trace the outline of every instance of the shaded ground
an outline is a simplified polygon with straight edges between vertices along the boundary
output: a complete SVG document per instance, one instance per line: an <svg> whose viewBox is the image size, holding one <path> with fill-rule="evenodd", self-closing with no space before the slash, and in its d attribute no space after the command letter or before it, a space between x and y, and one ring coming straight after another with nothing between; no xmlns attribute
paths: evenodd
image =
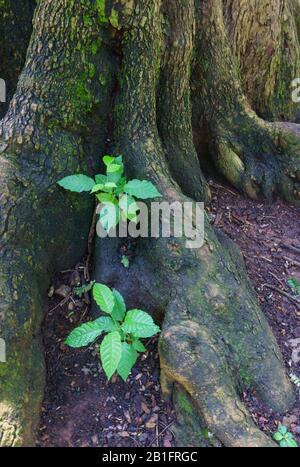
<svg viewBox="0 0 300 467"><path fill-rule="evenodd" d="M214 225L222 230L238 244L243 253L248 273L258 295L260 304L277 338L286 363L288 373L296 374L300 379L300 305L293 301L296 297L286 281L295 276L300 282L300 209L289 206L281 202L277 202L271 205L262 204L242 197L234 190L214 183L211 187L213 193L212 214ZM265 409L254 394L244 394L244 399L248 406L256 423L266 432L275 433L279 421L285 424L300 442L300 389L298 389L297 403L291 412L280 417ZM274 289L280 289L292 297L288 298Z"/></svg>
<svg viewBox="0 0 300 467"><path fill-rule="evenodd" d="M158 446L171 447L174 443L172 432L174 413L171 406L161 400L159 385L159 366L156 337L147 343L148 352L140 358L126 385L117 378L108 384L101 369L95 347L78 350L70 350L62 342L78 322L88 319L89 296L80 299L72 294L72 289L86 272L84 265L77 265L76 271L66 271L55 278L49 293L49 309L44 320L43 334L48 372L48 380L42 412L42 419L37 444L41 446ZM215 183L211 187L213 195L213 201L210 213L215 226L223 230L238 243L244 254L248 272L258 294L261 305L275 333L283 353L289 373L294 373L300 378L300 305L295 302L295 296L286 282L292 277L300 278L300 210L279 202L269 206L243 198L232 189ZM294 408L289 414L278 416L264 408L253 393L245 393L243 397L249 408L256 423L267 432L274 433L279 422L284 423L300 439L300 395ZM279 293L275 288L290 294L288 298Z"/></svg>

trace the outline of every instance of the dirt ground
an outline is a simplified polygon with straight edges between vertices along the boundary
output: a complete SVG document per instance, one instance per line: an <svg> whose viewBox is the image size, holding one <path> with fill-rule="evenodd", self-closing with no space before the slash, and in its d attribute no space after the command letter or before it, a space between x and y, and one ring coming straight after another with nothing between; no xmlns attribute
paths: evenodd
<svg viewBox="0 0 300 467"><path fill-rule="evenodd" d="M148 352L140 358L126 385L117 377L108 384L100 366L95 346L78 350L66 348L63 341L75 326L89 318L89 296L80 299L72 293L72 287L83 277L84 265L79 263L74 270L62 272L55 277L49 292L49 304L42 329L48 375L40 428L36 446L134 446L157 446L172 447L174 443L172 427L176 418L172 406L162 400L159 385L159 363L157 351L157 337L146 342ZM267 205L244 198L231 188L214 182L211 186L213 197L212 205L209 210L213 224L228 234L240 247L244 255L247 269L258 295L261 306L275 333L284 356L288 372L300 376L300 303L286 281L293 277L300 279L300 210L280 202ZM264 408L254 393L244 393L243 398L260 429L273 434L279 422L284 423L300 442L300 389L295 388L298 393L296 405L288 414L275 414Z"/></svg>

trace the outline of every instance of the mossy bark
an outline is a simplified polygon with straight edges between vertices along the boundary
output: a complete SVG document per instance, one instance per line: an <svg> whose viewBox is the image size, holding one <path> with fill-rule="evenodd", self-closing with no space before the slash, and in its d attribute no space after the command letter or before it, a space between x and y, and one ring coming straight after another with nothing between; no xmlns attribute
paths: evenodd
<svg viewBox="0 0 300 467"><path fill-rule="evenodd" d="M6 84L6 103L0 102L0 118L3 117L8 107L8 104L16 89L17 81L19 75L22 69L24 64L28 45L32 30L32 18L35 5L35 0L0 0L0 79L4 80Z"/></svg>
<svg viewBox="0 0 300 467"><path fill-rule="evenodd" d="M293 0L224 0L225 22L229 32L229 37L232 49L236 56L243 89L251 105L261 118L275 121L280 120L296 121L299 111L299 104L292 102L292 81L300 76L300 48L297 24L299 20L297 11L295 7L298 2Z"/></svg>
<svg viewBox="0 0 300 467"><path fill-rule="evenodd" d="M99 153L104 150L108 115L110 110L110 99L114 83L115 64L109 43L113 41L113 34L102 28L94 2L79 2L45 0L39 3L34 19L33 32L25 66L19 80L18 87L0 127L1 194L0 199L1 216L0 241L0 335L6 342L7 362L0 365L0 445L34 444L34 429L38 421L45 376L44 362L40 342L40 328L47 289L52 273L62 268L69 267L84 254L94 200L88 197L79 197L63 193L55 183L62 177L76 172L93 173L99 161Z"/></svg>
<svg viewBox="0 0 300 467"><path fill-rule="evenodd" d="M227 31L225 27L222 1L196 0L197 24L197 30L196 57L193 70L193 123L195 135L200 133L206 140L210 150L210 155L218 171L238 189L253 198L265 198L270 200L279 195L286 200L299 205L300 201L300 154L299 137L294 135L293 128L286 129L281 125L262 121L252 109L243 91L239 77L237 61L231 49ZM195 140L199 151L201 150L197 137ZM295 124L295 131L299 128Z"/></svg>
<svg viewBox="0 0 300 467"><path fill-rule="evenodd" d="M129 307L142 307L152 312L164 325L159 347L162 376L162 390L166 397L172 397L180 416L181 425L177 427L177 443L182 446L189 437L197 445L223 444L227 446L273 446L273 441L256 428L239 396L241 390L246 387L255 388L266 404L279 412L286 409L293 403L293 394L282 361L278 347L267 322L259 308L254 292L247 278L240 253L230 240L214 231L206 218L205 225L205 242L202 248L194 250L186 249L185 239L170 238L143 239L139 241L135 259L126 271L120 263L117 239L99 240L95 258L95 278L119 289L126 298ZM142 1L132 24L128 23L121 42L124 55L120 72L120 91L115 110L115 148L123 153L131 176L152 179L168 203L188 201L178 184L173 179L167 162L173 153L165 157L169 137L179 117L174 106L164 111L165 120L164 127L157 125L156 106L157 87L161 85L157 64L161 59L161 48L163 33L162 24L174 23L174 9L162 9L163 21L158 21L161 1ZM181 8L191 8L192 1L175 2L177 28L181 31L190 23L190 17L184 14ZM175 58L168 62L171 72L181 71ZM214 434L213 440L204 436L208 429ZM178 40L168 46L178 48ZM168 89L162 87L160 94L168 93ZM189 431L197 429L198 437ZM167 99L159 105L168 104ZM185 136L188 144L189 132ZM189 105L184 110L190 112Z"/></svg>
<svg viewBox="0 0 300 467"><path fill-rule="evenodd" d="M41 0L35 13L33 34L16 93L1 124L0 159L2 192L0 200L1 211L0 290L1 315L0 334L7 342L7 364L0 364L0 445L32 444L44 382L44 365L39 339L39 329L47 286L52 271L74 263L83 252L92 207L90 199L60 191L55 183L65 175L77 172L93 172L99 156L104 150L124 154L128 176L152 180L168 203L201 200L209 196L194 143L204 126L217 168L236 186L253 196L268 195L276 190L285 198L293 200L297 173L297 141L275 129L281 140L277 145L274 130L256 116L247 103L238 79L236 63L232 57L225 28L221 0L153 0L117 1ZM269 407L282 412L293 403L293 395L275 339L258 305L254 292L246 275L241 255L231 241L214 230L206 217L204 246L194 250L186 248L186 238L140 239L135 257L128 270L121 265L118 251L119 239L98 240L95 256L95 278L119 289L124 294L128 306L145 308L161 321L163 329L159 347L164 395L174 399L179 415L177 444L185 444L190 436L193 445L270 446L274 443L256 427L240 399L240 391L246 387L254 388ZM291 154L290 160L282 150L283 140ZM290 175L276 173L285 165ZM110 145L106 139L108 129ZM207 436L209 430L215 437Z"/></svg>

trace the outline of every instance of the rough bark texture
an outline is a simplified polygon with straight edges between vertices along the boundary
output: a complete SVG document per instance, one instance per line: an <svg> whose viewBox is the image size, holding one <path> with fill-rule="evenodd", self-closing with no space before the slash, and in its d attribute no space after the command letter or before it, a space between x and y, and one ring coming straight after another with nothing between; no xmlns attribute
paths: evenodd
<svg viewBox="0 0 300 467"><path fill-rule="evenodd" d="M6 340L7 354L7 364L0 364L0 445L32 444L42 396L45 376L44 363L39 340L39 330L46 291L53 271L70 266L84 253L93 204L90 198L67 195L57 188L56 182L65 175L76 172L93 172L99 156L104 148L106 123L114 80L114 63L106 43L113 40L102 31L99 13L92 2L76 3L63 0L56 2L47 0L40 2L35 15L33 36L29 49L26 64L19 81L18 88L0 128L1 193L0 268L1 287L0 298L0 336Z"/></svg>
<svg viewBox="0 0 300 467"><path fill-rule="evenodd" d="M32 29L32 18L35 5L35 0L0 0L0 78L5 80L7 90L6 103L0 103L0 119L7 110L8 104L15 91L18 77L23 67L25 61L26 53Z"/></svg>
<svg viewBox="0 0 300 467"><path fill-rule="evenodd" d="M283 410L293 402L293 395L284 371L280 353L270 329L257 304L253 291L245 273L241 256L231 242L220 234L216 235L206 220L205 231L205 245L197 251L185 249L185 239L155 239L140 240L136 258L126 273L121 265L118 253L118 241L109 239L100 242L96 253L95 278L121 290L130 306L141 306L150 310L163 321L163 331L160 341L160 354L162 374L162 389L166 396L173 397L180 415L181 427L178 425L177 444L211 444L204 436L206 427L215 434L214 443L230 446L270 446L274 443L256 428L238 396L239 391L246 386L255 388L267 404L276 410ZM176 109L167 107L164 112L166 133L159 125L157 131L156 104L158 73L156 65L161 57L162 28L158 19L160 2L147 1L139 3L140 9L124 35L122 44L124 55L121 71L120 91L115 113L116 129L115 137L117 151L122 150L131 175L140 178L149 178L155 183L167 202L182 201L186 199L177 184L172 180L165 157L165 153L172 130L177 123ZM164 12L165 24L172 24L176 10L176 20L180 30L185 29L191 18L183 13L185 9L193 10L193 2L189 0L183 1L172 2L173 10L166 8ZM169 41L170 55L176 57L185 46L184 41ZM176 69L180 73L176 60L169 60L167 65L173 74ZM167 94L169 90L164 88L159 91Z"/></svg>
<svg viewBox="0 0 300 467"><path fill-rule="evenodd" d="M225 19L228 28L230 41L237 58L242 85L245 93L254 109L260 116L269 120L286 120L293 121L298 117L299 109L299 104L293 103L291 96L292 91L291 82L300 76L300 51L297 24L299 18L295 11L298 1L282 0L224 0Z"/></svg>
<svg viewBox="0 0 300 467"><path fill-rule="evenodd" d="M32 444L44 382L44 366L39 340L39 327L49 278L54 270L67 267L83 253L92 206L89 200L81 196L72 196L56 188L56 181L69 173L94 171L96 159L104 150L124 154L128 176L153 180L167 202L208 199L209 194L197 157L202 158L200 150L203 134L209 144L215 166L231 183L251 196L271 197L275 191L287 200L297 201L299 188L296 181L299 168L298 139L283 130L265 123L251 110L239 82L237 63L230 48L225 27L222 0L151 0L119 1L41 0L35 13L34 28L25 65L14 97L0 128L1 171L0 294L0 333L7 341L8 363L0 366L0 445ZM245 386L255 388L265 403L275 410L284 411L293 403L293 395L275 339L257 303L255 294L246 275L241 255L231 241L213 229L206 218L204 247L194 250L186 248L185 238L140 239L135 258L127 271L121 266L118 251L119 240L98 240L95 256L95 278L119 289L124 295L129 306L142 307L153 313L163 326L160 347L163 392L168 397L172 397L178 410L177 445L273 446L273 442L256 427L238 395ZM214 439L205 439L206 428L214 433ZM108 128L112 142L108 147L105 140Z"/></svg>
<svg viewBox="0 0 300 467"><path fill-rule="evenodd" d="M243 92L238 73L237 63L230 47L227 33L224 24L222 1L196 0L196 7L199 33L196 37L196 58L193 73L193 119L196 144L200 152L199 135L206 137L210 150L210 154L219 172L237 188L252 198L262 197L272 200L277 193L289 202L300 203L300 160L299 139L293 133L276 124L268 123L258 118L250 106Z"/></svg>

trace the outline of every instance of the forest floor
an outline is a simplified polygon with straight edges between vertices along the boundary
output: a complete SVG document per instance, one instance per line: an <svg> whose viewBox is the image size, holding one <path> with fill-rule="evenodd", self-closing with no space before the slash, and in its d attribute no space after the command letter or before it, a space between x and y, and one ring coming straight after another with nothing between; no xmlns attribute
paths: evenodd
<svg viewBox="0 0 300 467"><path fill-rule="evenodd" d="M49 292L49 305L42 328L47 368L47 384L42 411L41 423L36 446L129 446L157 446L172 447L174 443L172 428L175 421L175 415L172 406L162 400L159 385L159 363L157 351L157 338L150 339L146 345L148 352L140 358L126 384L116 377L108 384L100 366L95 346L77 350L67 348L62 342L75 326L89 318L89 296L80 299L72 294L72 288L83 275L84 265L79 263L74 270L62 272L55 277ZM300 377L300 305L295 302L296 296L290 288L287 281L293 277L300 281L300 210L280 202L267 205L244 198L233 189L221 184L213 183L211 187L213 196L212 206L209 210L214 225L221 229L239 245L244 255L247 270L257 293L262 308L276 336L282 351L288 371ZM249 409L254 420L261 429L270 434L275 432L279 422L287 426L300 443L300 388L298 391L296 406L287 414L275 414L265 408L253 392L245 392L242 396Z"/></svg>

